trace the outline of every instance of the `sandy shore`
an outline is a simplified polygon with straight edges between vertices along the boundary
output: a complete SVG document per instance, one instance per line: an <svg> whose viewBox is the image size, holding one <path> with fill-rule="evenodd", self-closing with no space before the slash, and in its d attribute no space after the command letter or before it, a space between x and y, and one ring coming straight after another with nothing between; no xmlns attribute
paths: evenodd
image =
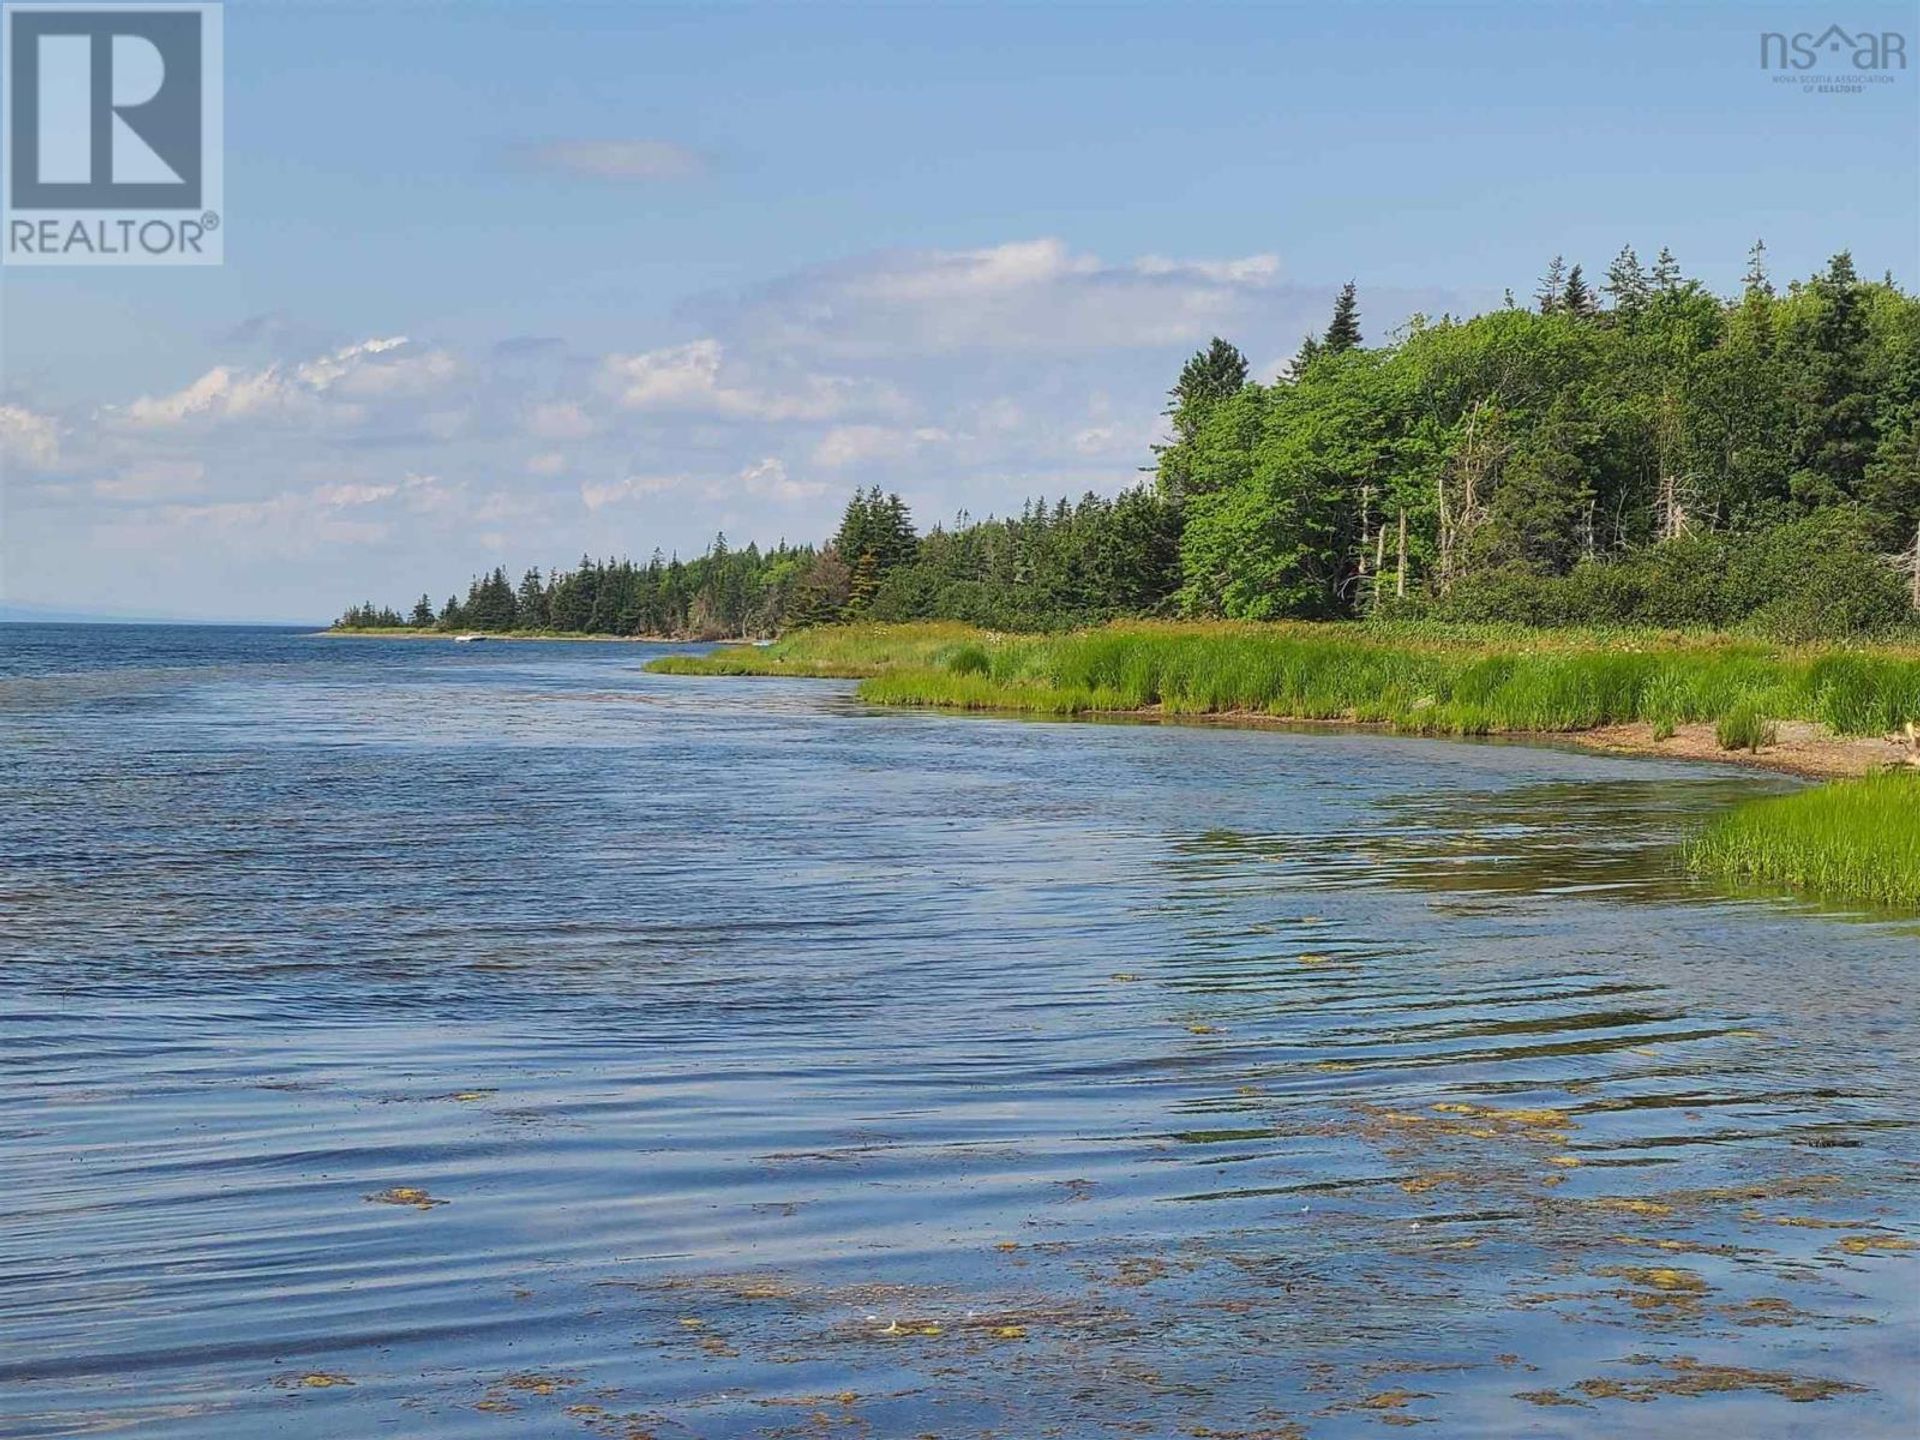
<svg viewBox="0 0 1920 1440"><path fill-rule="evenodd" d="M1655 739L1652 724L1641 722L1570 732L1501 732L1488 738L1561 743L1606 753L1732 765L1818 779L1850 778L1898 766L1920 764L1920 754L1902 738L1836 736L1818 724L1800 721L1778 722L1776 742L1756 752L1722 750L1712 724L1682 725L1667 740ZM1300 720L1247 711L1170 715L1156 707L1141 711L1102 712L1111 716L1175 723L1215 724L1243 728L1285 728L1370 729L1390 734L1390 727L1337 720Z"/></svg>

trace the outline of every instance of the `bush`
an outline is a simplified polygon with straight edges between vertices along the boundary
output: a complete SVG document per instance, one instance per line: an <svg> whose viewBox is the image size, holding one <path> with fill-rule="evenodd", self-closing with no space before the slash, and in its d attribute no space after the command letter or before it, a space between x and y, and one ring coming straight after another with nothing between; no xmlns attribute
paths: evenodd
<svg viewBox="0 0 1920 1440"><path fill-rule="evenodd" d="M1689 536L1618 557L1579 563L1566 575L1545 575L1515 567L1485 571L1458 582L1447 595L1425 602L1425 612L1441 619L1478 623L1516 623L1538 628L1620 625L1686 629L1747 629L1790 644L1885 632L1912 618L1906 583L1878 552L1864 518L1851 511L1836 509L1753 532Z"/></svg>

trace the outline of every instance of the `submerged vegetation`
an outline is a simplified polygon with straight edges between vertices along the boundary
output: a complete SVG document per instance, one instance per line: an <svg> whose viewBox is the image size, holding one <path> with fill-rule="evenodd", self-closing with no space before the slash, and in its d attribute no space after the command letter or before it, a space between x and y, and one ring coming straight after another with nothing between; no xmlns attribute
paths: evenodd
<svg viewBox="0 0 1920 1440"><path fill-rule="evenodd" d="M1782 884L1807 892L1904 907L1920 906L1920 775L1892 773L1835 783L1802 792L1751 801L1713 822L1688 851L1689 864L1699 873L1726 878Z"/></svg>

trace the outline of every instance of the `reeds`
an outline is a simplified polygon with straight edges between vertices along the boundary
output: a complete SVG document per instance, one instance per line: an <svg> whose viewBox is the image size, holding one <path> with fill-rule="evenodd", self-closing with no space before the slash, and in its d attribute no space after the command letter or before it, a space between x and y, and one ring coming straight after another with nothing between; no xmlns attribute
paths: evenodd
<svg viewBox="0 0 1920 1440"><path fill-rule="evenodd" d="M1703 875L1782 885L1814 894L1903 908L1920 907L1920 774L1889 773L1751 801L1711 823L1686 852L1690 868Z"/></svg>

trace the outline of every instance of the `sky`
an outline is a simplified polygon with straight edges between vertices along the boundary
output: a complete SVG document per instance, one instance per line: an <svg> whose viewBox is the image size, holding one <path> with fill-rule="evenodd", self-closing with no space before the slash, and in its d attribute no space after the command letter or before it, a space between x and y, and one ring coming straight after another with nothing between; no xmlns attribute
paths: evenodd
<svg viewBox="0 0 1920 1440"><path fill-rule="evenodd" d="M1637 4L989 5L231 2L225 12L225 265L0 269L0 603L206 619L322 621L362 598L404 608L425 589L439 602L484 568L568 565L583 555L698 554L723 530L730 545L823 539L855 486L898 490L923 526L1140 482L1181 360L1218 333L1271 379L1352 278L1370 343L1417 314L1470 313L1527 295L1555 253L1598 276L1622 245L1673 251L1689 275L1730 292L1759 237L1782 284L1849 247L1863 273L1920 281L1920 9L1912 4ZM1914 67L1861 94L1811 94L1760 70L1760 34L1831 25L1902 33Z"/></svg>

